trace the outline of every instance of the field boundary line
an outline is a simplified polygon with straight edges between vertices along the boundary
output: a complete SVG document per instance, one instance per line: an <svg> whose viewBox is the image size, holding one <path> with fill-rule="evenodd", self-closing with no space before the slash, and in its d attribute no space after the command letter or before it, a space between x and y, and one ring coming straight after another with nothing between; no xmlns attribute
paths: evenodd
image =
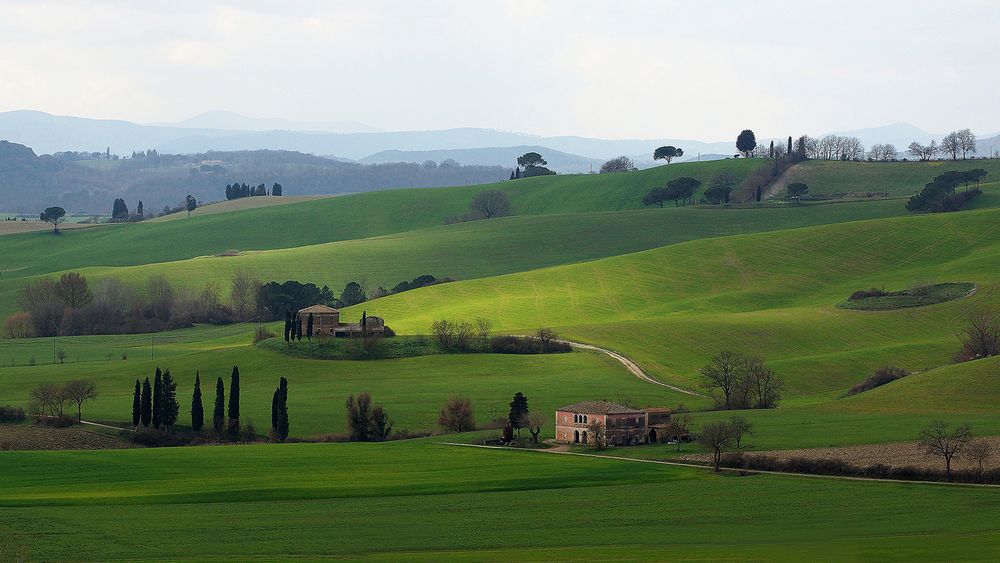
<svg viewBox="0 0 1000 563"><path fill-rule="evenodd" d="M1000 485L992 484L950 482L919 480L899 480L895 479L829 475L765 470L741 469L736 468L720 467L720 472L764 474L783 476L791 476L821 479L904 484L919 484L949 486L958 486L988 488L1000 488ZM460 446L485 449L542 453L614 460L701 469L711 471L713 466L684 462L633 458L601 454L594 454L546 449L524 449L490 445L447 442L433 442L440 445L451 446Z"/></svg>

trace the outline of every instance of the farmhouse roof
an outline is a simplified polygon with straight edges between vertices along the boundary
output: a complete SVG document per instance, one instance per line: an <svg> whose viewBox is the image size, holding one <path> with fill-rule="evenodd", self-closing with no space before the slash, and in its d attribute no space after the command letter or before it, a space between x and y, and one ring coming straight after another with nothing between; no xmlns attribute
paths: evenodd
<svg viewBox="0 0 1000 563"><path fill-rule="evenodd" d="M583 401L563 407L557 410L569 412L591 414L626 414L641 413L645 411L616 403L607 401Z"/></svg>
<svg viewBox="0 0 1000 563"><path fill-rule="evenodd" d="M314 305L298 310L299 314L320 313L339 313L339 310L323 305Z"/></svg>

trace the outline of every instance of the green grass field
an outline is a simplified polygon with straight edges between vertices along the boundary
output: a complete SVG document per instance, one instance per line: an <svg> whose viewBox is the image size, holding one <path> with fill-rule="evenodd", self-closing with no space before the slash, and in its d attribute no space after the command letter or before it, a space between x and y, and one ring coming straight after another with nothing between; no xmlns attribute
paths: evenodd
<svg viewBox="0 0 1000 563"><path fill-rule="evenodd" d="M701 392L698 369L723 348L761 355L787 383L780 409L738 412L754 424L751 449L816 447L912 440L931 419L971 423L976 434L1000 434L996 357L952 366L964 317L973 309L999 306L1000 185L990 184L969 212L907 216L902 199L746 208L639 208L642 191L664 179L688 174L706 178L724 166L746 175L759 162L721 161L609 176L559 176L498 184L510 193L516 217L444 226L443 216L461 213L478 187L383 192L213 214L181 220L90 229L47 238L42 234L5 236L0 312L15 311L18 286L34 276L79 269L92 281L111 274L136 285L161 272L182 288L227 281L236 268L254 269L263 279L296 279L338 286L353 278L384 286L425 273L460 279L344 309L342 319L378 314L400 334L427 334L434 319L491 319L497 332L526 333L547 325L566 337L622 352L663 381ZM371 558L389 560L494 559L550 560L777 559L975 559L1000 549L999 489L843 481L764 475L740 477L646 463L445 446L433 442L470 438L445 436L380 444L299 444L89 452L7 452L0 457L0 560L19 549L31 559ZM365 390L385 406L398 429L431 430L443 402L454 393L470 396L480 424L522 390L537 413L580 400L630 397L639 405L709 407L710 401L641 381L608 356L591 352L533 356L450 354L372 361L315 360L250 345L254 325L189 328L155 335L91 336L0 341L0 373L0 404L23 404L36 383L86 377L98 382L100 397L85 406L86 419L129 421L133 381L168 366L178 379L182 423L187 421L191 383L199 370L210 407L213 380L241 366L243 419L266 433L272 392L280 376L288 377L292 437L312 437L344 432L344 398ZM808 163L812 191L860 185L904 195L955 163ZM853 311L836 307L854 290L870 287L902 288L949 282L975 282L975 294L928 306L888 311ZM871 391L844 398L846 389L887 363L918 373ZM637 457L672 458L673 449L659 446L619 451ZM694 412L695 427L734 414L730 412ZM204 257L229 248L249 251L237 257ZM54 350L67 351L67 364L51 364ZM973 163L994 172L991 160Z"/></svg>
<svg viewBox="0 0 1000 563"><path fill-rule="evenodd" d="M717 476L707 471L624 461L578 458L531 452L479 450L439 445L423 440L408 443L262 446L85 452L17 452L0 457L0 469L6 477L0 485L0 544L33 560L320 558L333 556L387 560L498 559L541 560L661 560L667 558L773 559L834 558L901 559L976 558L1000 548L1000 518L994 509L1000 490L908 484L866 483L762 475L749 477Z"/></svg>

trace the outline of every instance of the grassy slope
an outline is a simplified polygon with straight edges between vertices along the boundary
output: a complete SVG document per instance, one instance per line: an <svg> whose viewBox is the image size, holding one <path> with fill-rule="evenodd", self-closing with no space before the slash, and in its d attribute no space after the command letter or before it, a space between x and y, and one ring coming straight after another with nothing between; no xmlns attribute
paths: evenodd
<svg viewBox="0 0 1000 563"><path fill-rule="evenodd" d="M888 192L895 196L908 196L918 191L935 176L950 170L964 171L976 168L987 170L986 182L1000 181L1000 159L981 160L917 162L893 162L883 163L869 162L809 161L793 166L778 182L782 186L788 183L802 182L808 185L811 194L825 194L858 191Z"/></svg>
<svg viewBox="0 0 1000 563"><path fill-rule="evenodd" d="M1000 249L993 243L1000 227L1000 211L987 210L944 215L880 220L697 241L602 260L423 289L377 302L379 314L389 319L398 331L424 330L434 318L491 318L501 330L522 330L544 325L555 326L565 334L622 350L660 376L689 386L697 383L696 369L721 348L746 349L763 355L785 374L792 395L825 392L844 388L887 361L915 369L944 364L955 350L954 334L965 311L973 304L996 304L992 292L1000 266ZM925 281L975 281L982 290L974 297L924 308L878 313L839 310L833 306L856 288L873 286L906 287Z"/></svg>
<svg viewBox="0 0 1000 563"><path fill-rule="evenodd" d="M694 176L706 181L719 170L728 169L741 177L757 166L759 162L731 160L664 166L628 174L551 176L480 186L380 191L228 213L210 214L181 221L152 222L82 230L56 237L43 233L12 235L4 238L5 277L30 275L89 266L123 266L177 260L218 253L228 249L253 250L297 247L312 244L376 236L441 225L445 217L463 214L475 194L487 189L500 189L508 193L516 215L589 212L642 208L641 196L651 187L682 175Z"/></svg>
<svg viewBox="0 0 1000 563"><path fill-rule="evenodd" d="M772 559L814 557L817 549L829 557L932 559L981 556L999 547L998 490L918 485L832 481L773 476L721 477L699 470L526 452L473 450L418 442L411 443L30 453L17 452L0 457L0 468L7 477L0 486L0 543L23 549L31 559L261 558L339 556L390 559L655 559L689 557ZM164 526L161 522L183 522L184 526Z"/></svg>
<svg viewBox="0 0 1000 563"><path fill-rule="evenodd" d="M136 378L152 377L155 366L170 368L178 382L178 398L181 405L180 424L189 424L190 398L196 369L202 374L205 411L211 413L215 379L222 376L228 390L231 367L238 363L241 374L241 411L244 421L252 420L261 432L269 430L271 396L280 376L288 377L290 424L292 436L305 437L344 432L345 424L343 403L349 394L370 391L376 401L383 403L399 429L415 431L435 429L438 411L450 395L457 393L471 398L479 423L487 423L492 405L505 415L507 402L517 390L526 393L533 408L546 413L571 402L599 397L615 398L619 392L634 396L641 404L674 405L685 399L684 395L640 381L607 356L589 352L535 356L481 354L441 355L378 361L339 361L299 359L249 347L249 334L237 337L157 347L156 360L149 360L149 349L134 349L128 360L97 361L0 369L0 404L26 404L30 388L41 382L91 378L99 385L100 397L86 406L84 416L93 420L131 421L132 388ZM51 351L39 346L40 357L49 362ZM91 345L91 350L104 350L100 345ZM200 346L213 348L201 352Z"/></svg>

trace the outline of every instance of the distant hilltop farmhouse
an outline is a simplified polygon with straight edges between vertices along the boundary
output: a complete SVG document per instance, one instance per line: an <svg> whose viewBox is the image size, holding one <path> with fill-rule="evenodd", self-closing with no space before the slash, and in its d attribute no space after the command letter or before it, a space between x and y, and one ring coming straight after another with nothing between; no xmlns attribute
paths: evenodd
<svg viewBox="0 0 1000 563"><path fill-rule="evenodd" d="M385 324L383 318L363 314L361 321L357 323L341 324L339 310L323 305L312 305L298 311L297 318L303 335L318 336L348 337L366 334L385 334ZM312 335L308 334L310 323L312 327ZM308 322L312 316L312 323Z"/></svg>

